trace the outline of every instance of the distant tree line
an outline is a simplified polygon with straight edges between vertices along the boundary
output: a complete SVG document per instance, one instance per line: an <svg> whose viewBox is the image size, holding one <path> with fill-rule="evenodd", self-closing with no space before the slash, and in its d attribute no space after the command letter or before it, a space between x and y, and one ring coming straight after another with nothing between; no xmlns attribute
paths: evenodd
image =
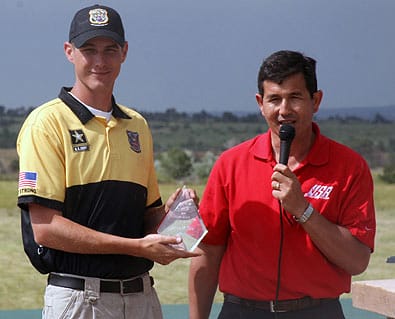
<svg viewBox="0 0 395 319"><path fill-rule="evenodd" d="M149 112L143 111L139 112L148 120L169 122L176 121L203 122L207 121L218 120L224 122L258 122L262 121L262 117L258 112L250 114L238 115L228 111L224 112L220 115L208 112L204 110L197 112L193 113L179 112L174 108L170 108L162 112Z"/></svg>
<svg viewBox="0 0 395 319"><path fill-rule="evenodd" d="M220 114L218 113L214 113L203 110L194 113L180 112L175 108L169 108L162 112L158 112L138 111L148 120L169 122L178 121L201 122L216 120L223 122L244 122L248 123L255 122L262 122L262 115L257 111L256 113L238 114L229 111L225 111ZM0 104L0 123L2 127L5 126L15 124L20 124L23 120L35 107L29 107L7 108ZM378 112L373 118L368 120L355 116L339 116L341 115L331 116L320 120L323 121L338 121L339 123L346 124L352 122L366 122L380 124L389 124L394 122L387 119Z"/></svg>
<svg viewBox="0 0 395 319"><path fill-rule="evenodd" d="M170 108L162 112L140 112L148 121L151 128L154 140L156 166L160 180L166 182L177 180L186 180L198 182L206 179L218 155L224 150L265 131L268 127L259 112L243 115L226 112L214 114L204 110L194 113L179 112L174 108ZM364 156L371 168L383 168L383 180L390 183L395 183L395 134L392 128L394 123L388 120L380 114L377 114L369 120L359 118L355 116L340 117L336 116L323 119L317 118L316 120L324 134L352 148ZM33 108L22 107L10 109L0 105L0 149L14 149L17 136L23 121ZM18 167L17 158L7 164L0 160L0 175L17 172Z"/></svg>

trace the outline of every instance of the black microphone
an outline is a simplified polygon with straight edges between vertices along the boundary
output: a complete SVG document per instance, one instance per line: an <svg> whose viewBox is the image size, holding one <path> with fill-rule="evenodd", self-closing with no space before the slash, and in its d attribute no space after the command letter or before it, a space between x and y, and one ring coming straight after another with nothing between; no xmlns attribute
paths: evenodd
<svg viewBox="0 0 395 319"><path fill-rule="evenodd" d="M280 138L280 150L279 163L286 165L287 165L292 141L295 135L295 129L292 125L286 124L284 124L280 126L279 134Z"/></svg>

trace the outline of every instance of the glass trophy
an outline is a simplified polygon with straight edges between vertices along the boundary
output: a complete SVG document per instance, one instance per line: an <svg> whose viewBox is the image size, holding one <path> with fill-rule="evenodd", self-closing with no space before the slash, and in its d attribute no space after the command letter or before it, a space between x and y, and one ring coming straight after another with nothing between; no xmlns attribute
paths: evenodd
<svg viewBox="0 0 395 319"><path fill-rule="evenodd" d="M195 249L206 234L207 230L199 214L198 209L193 200L190 198L185 186L183 188L170 208L169 212L166 215L161 222L157 230L159 234L174 236L179 236L183 239L181 243L173 246L178 249L186 250L191 252Z"/></svg>

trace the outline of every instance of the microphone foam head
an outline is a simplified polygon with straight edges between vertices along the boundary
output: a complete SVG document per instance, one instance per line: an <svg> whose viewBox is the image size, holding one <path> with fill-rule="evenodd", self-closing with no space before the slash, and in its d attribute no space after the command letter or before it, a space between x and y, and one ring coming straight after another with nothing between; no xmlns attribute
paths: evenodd
<svg viewBox="0 0 395 319"><path fill-rule="evenodd" d="M280 140L287 141L292 141L295 136L295 129L292 125L288 124L284 124L280 126L279 134L280 138Z"/></svg>

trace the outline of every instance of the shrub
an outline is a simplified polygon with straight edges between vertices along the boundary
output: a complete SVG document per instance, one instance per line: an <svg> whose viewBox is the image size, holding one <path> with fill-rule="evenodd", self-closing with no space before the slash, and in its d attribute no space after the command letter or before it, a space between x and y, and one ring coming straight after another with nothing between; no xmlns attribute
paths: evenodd
<svg viewBox="0 0 395 319"><path fill-rule="evenodd" d="M390 184L395 184L395 164L389 164L383 168L383 172L380 176L379 174L380 179Z"/></svg>

